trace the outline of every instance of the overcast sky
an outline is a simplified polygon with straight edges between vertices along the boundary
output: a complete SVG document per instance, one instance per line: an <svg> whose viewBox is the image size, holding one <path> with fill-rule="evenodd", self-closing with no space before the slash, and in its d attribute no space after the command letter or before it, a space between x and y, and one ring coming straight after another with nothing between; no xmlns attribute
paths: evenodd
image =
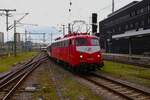
<svg viewBox="0 0 150 100"><path fill-rule="evenodd" d="M30 13L22 22L26 23L37 24L41 26L59 26L62 24L66 24L71 20L77 19L81 19L86 21L89 22L89 18L91 17L91 13L95 12L98 13L98 19L101 20L105 18L106 18L107 14L111 13L111 6L112 0L71 0L72 1L72 5L71 9L72 9L71 15L70 15L68 10L70 6L69 5L70 0L4 0L0 0L0 8L3 9L3 8L10 9L15 9L17 10L14 15L14 17L11 17L10 20L10 24L11 24L13 20L23 16L22 12L23 13L27 13L26 12ZM135 0L115 0L115 10L116 10L133 1ZM5 21L5 16L0 16L0 31L4 32L5 30L6 25L3 23L7 23ZM136 1L140 1L142 0L138 0Z"/></svg>

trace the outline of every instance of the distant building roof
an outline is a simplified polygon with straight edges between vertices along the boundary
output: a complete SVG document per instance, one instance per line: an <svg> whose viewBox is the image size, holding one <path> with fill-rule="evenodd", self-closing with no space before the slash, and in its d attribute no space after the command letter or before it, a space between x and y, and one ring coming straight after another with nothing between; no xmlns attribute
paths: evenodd
<svg viewBox="0 0 150 100"><path fill-rule="evenodd" d="M130 3L116 11L108 15L108 17L111 17L127 9L137 4L138 3L140 2L138 1L134 1Z"/></svg>
<svg viewBox="0 0 150 100"><path fill-rule="evenodd" d="M136 36L140 36L148 34L150 34L150 29L145 30L141 29L138 31L134 30L130 31L128 31L122 34L114 35L111 37L114 39L122 38Z"/></svg>

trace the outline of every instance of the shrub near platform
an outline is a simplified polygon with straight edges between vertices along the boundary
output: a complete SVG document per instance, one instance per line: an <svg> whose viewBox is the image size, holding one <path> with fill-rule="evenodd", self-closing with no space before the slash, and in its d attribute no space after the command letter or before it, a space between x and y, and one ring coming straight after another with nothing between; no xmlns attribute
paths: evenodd
<svg viewBox="0 0 150 100"><path fill-rule="evenodd" d="M145 68L137 66L136 66L125 64L118 63L109 61L105 61L105 66L103 67L101 72L103 72L109 74L113 76L118 77L122 79L125 79L129 81L138 83L142 85L150 87L150 68Z"/></svg>
<svg viewBox="0 0 150 100"><path fill-rule="evenodd" d="M13 55L8 57L4 57L0 58L0 73L5 72L11 69L13 65L25 60L26 60L36 55L38 53L36 52L28 52L19 54L15 57Z"/></svg>

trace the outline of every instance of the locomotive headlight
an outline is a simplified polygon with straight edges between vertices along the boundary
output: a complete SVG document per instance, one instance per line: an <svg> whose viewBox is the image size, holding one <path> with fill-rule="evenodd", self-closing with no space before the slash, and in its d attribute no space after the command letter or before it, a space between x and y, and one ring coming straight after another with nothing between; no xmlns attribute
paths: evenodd
<svg viewBox="0 0 150 100"><path fill-rule="evenodd" d="M100 57L99 53L97 56L98 57Z"/></svg>
<svg viewBox="0 0 150 100"><path fill-rule="evenodd" d="M83 57L83 55L80 55L81 60Z"/></svg>

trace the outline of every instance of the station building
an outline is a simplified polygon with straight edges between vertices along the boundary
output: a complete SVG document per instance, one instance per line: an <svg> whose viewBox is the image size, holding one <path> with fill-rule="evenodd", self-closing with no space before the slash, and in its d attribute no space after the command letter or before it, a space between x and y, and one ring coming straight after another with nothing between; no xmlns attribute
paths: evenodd
<svg viewBox="0 0 150 100"><path fill-rule="evenodd" d="M100 44L102 49L106 50L106 52L116 53L133 54L139 54L150 53L150 0L143 0L141 1L134 1L120 9L110 14L109 14L107 18L99 22L99 32L98 36L100 37Z"/></svg>

